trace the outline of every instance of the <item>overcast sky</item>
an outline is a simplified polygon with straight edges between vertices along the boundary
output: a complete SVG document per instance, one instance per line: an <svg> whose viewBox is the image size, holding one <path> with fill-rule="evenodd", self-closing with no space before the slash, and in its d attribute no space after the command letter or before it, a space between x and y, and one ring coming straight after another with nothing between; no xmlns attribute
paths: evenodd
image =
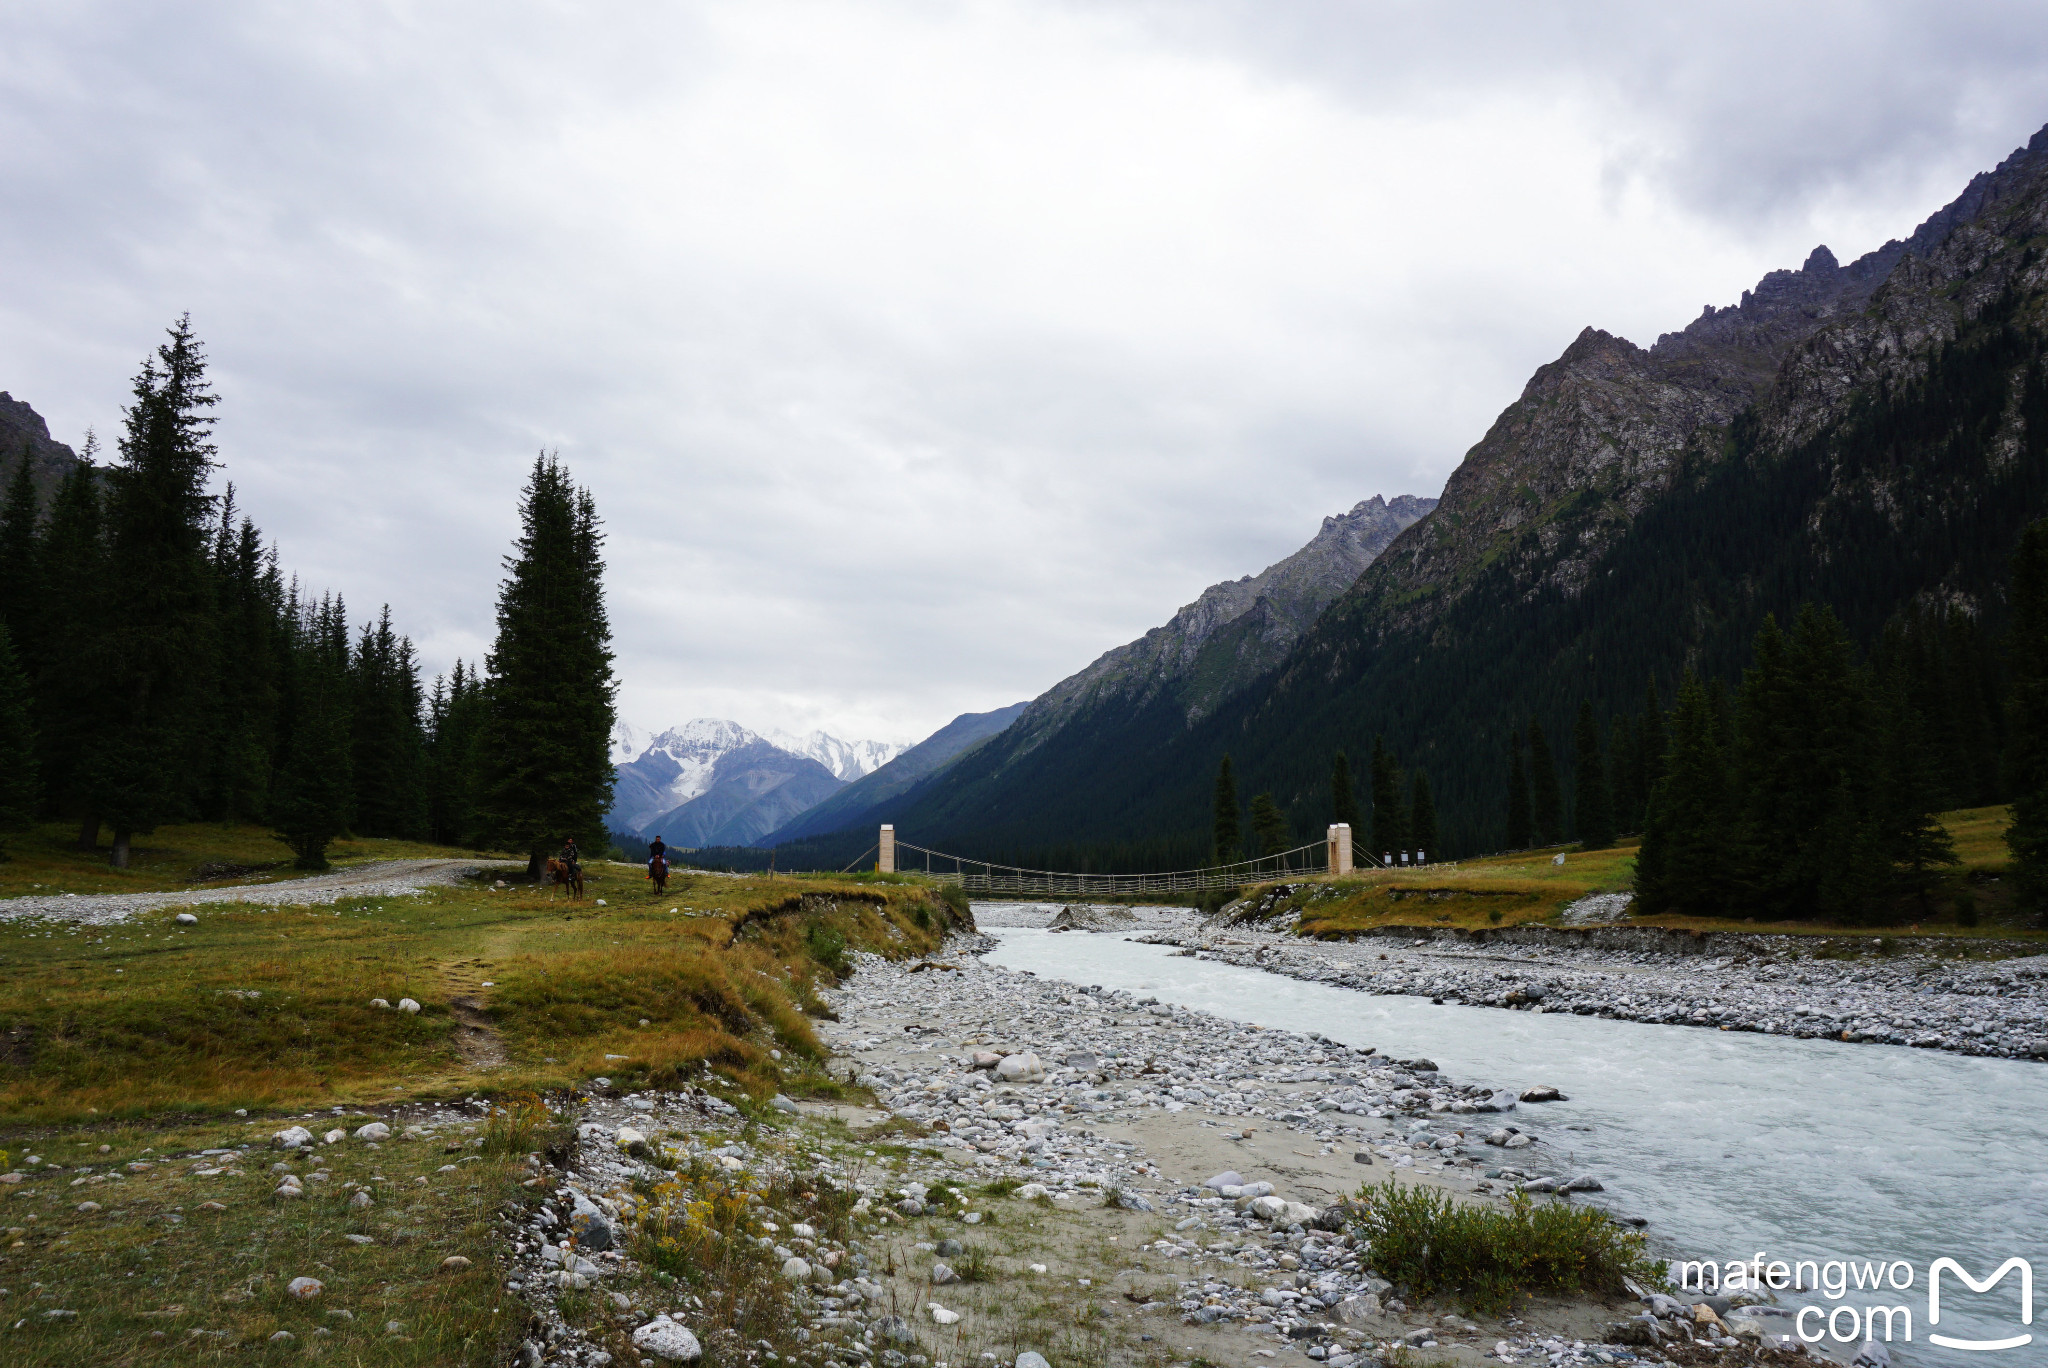
<svg viewBox="0 0 2048 1368"><path fill-rule="evenodd" d="M1826 241L1844 261L1908 230L2048 121L2048 30L2037 4L1447 4L1224 0L829 3L109 3L9 0L0 25L0 386L44 413L60 441L113 435L136 363L186 309L214 361L224 478L306 584L342 592L359 618L388 601L434 671L485 651L518 488L538 449L559 450L606 516L622 715L655 728L698 715L853 737L917 739L954 715L1025 699L1167 617L1211 582L1257 571L1307 541L1322 517L1373 495L1432 494L1530 374L1590 323L1647 344Z"/></svg>

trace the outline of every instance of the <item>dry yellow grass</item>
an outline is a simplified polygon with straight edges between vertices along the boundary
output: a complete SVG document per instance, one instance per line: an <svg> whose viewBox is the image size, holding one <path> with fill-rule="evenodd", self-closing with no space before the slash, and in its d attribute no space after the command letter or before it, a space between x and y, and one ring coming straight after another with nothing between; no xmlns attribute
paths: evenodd
<svg viewBox="0 0 2048 1368"><path fill-rule="evenodd" d="M1471 929L1553 921L1567 904L1591 894L1630 891L1639 840L1628 839L1607 850L1590 851L1564 846L1409 870L1372 870L1344 879L1315 881L1294 899L1301 912L1300 933L1313 936L1351 936L1382 926L1460 927ZM2013 914L2003 877L2007 856L2003 840L2009 809L1998 805L1943 814L1963 864L1947 873L1932 900L1933 917L1902 904L1895 925L1847 927L1810 921L1768 922L1730 918L1653 917L1632 919L1632 924L1688 929L1816 935L1937 935L1970 938L2044 937ZM1958 924L1958 911L1974 903L1979 920L1975 927Z"/></svg>

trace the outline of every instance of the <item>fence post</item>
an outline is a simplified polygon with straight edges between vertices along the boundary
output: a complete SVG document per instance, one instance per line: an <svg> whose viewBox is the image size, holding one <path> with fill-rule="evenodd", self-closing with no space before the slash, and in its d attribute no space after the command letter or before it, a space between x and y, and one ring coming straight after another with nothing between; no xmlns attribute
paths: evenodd
<svg viewBox="0 0 2048 1368"><path fill-rule="evenodd" d="M1330 826L1328 832L1329 850L1327 868L1331 874L1350 874L1353 870L1352 832L1348 823L1337 823Z"/></svg>
<svg viewBox="0 0 2048 1368"><path fill-rule="evenodd" d="M880 826L877 871L888 873L895 872L895 836L893 824Z"/></svg>

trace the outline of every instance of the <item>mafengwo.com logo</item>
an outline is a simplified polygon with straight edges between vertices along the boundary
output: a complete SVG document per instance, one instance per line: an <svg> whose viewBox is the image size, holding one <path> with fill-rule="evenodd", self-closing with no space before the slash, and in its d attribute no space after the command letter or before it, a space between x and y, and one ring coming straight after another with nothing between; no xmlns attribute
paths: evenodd
<svg viewBox="0 0 2048 1368"><path fill-rule="evenodd" d="M1748 1261L1677 1263L1672 1270L1681 1291L1729 1293L1747 1290L1772 1293L1820 1294L1828 1303L1799 1306L1793 1319L1798 1338L1807 1343L1913 1342L1918 1328L1928 1344L1956 1350L1989 1353L2019 1349L2032 1345L2033 1293L2033 1270L2028 1260L2013 1256L1980 1279L1954 1257L1936 1258L1923 1273L1907 1261L1831 1261L1771 1259L1761 1251ZM1990 1337L1952 1335L1941 1331L1944 1278L1949 1279L1952 1323L1955 1294L1963 1288L1978 1295L1992 1292L2013 1275L2014 1304L2009 1315L2013 1333ZM1924 1289L1924 1320L1916 1327L1914 1311L1919 1287Z"/></svg>

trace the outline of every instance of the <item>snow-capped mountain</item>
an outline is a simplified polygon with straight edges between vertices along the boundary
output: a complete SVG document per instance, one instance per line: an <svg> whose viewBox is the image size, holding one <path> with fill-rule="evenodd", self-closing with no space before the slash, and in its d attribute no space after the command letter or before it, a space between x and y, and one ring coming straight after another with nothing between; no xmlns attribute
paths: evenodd
<svg viewBox="0 0 2048 1368"><path fill-rule="evenodd" d="M774 731L764 736L728 720L701 718L656 734L622 720L614 728L611 750L616 775L610 824L621 830L641 832L647 823L663 818L672 826L683 820L677 810L709 795L711 807L724 809L732 795L717 796L721 761L744 750L748 764L728 766L734 782L742 772L758 806L767 771L804 774L801 800L788 793L778 807L778 826L852 780L865 776L907 748L898 742L843 741L820 731L800 737ZM679 844L709 843L709 830L677 839L688 823L669 836ZM822 774L806 766L773 764L778 753L793 761L810 761L824 770ZM722 830L727 821L712 823Z"/></svg>
<svg viewBox="0 0 2048 1368"><path fill-rule="evenodd" d="M851 782L864 777L908 749L908 743L866 740L843 741L819 730L800 736L773 730L761 734L763 739L783 750L816 760L841 781Z"/></svg>

